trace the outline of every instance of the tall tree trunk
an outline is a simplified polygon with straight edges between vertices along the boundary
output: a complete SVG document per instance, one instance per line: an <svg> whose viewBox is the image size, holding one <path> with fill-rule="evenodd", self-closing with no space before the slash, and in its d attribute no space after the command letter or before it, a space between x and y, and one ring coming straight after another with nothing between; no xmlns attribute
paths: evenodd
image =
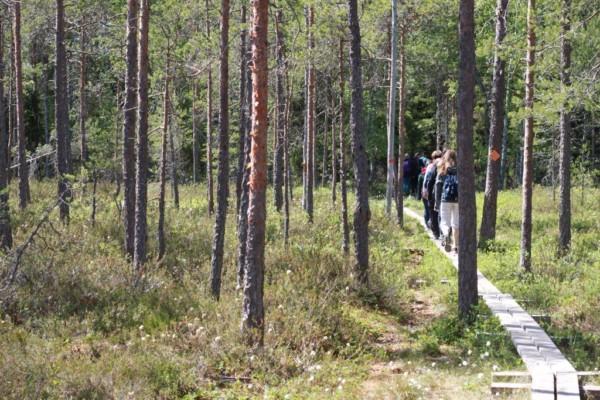
<svg viewBox="0 0 600 400"><path fill-rule="evenodd" d="M285 75L284 36L281 29L282 19L282 10L277 10L275 19L276 35L277 70L276 75L276 124L275 147L273 170L274 203L277 211L280 213L283 205L284 155L285 114Z"/></svg>
<svg viewBox="0 0 600 400"><path fill-rule="evenodd" d="M308 89L309 81L308 76L308 64L306 62L304 74L304 102L305 104L303 116L304 117L303 128L302 158L302 185L303 183L302 204L303 210L307 211L308 175L308 134L309 130L308 125L309 102ZM306 6L305 9L307 32L309 27L308 18L308 12Z"/></svg>
<svg viewBox="0 0 600 400"><path fill-rule="evenodd" d="M396 181L396 173L395 140L395 128L396 98L397 76L397 34L398 30L397 25L398 21L397 12L397 0L391 0L391 38L390 51L391 55L390 70L390 84L388 104L387 131L387 175L386 198L386 215L390 217L391 213L392 201L395 195Z"/></svg>
<svg viewBox="0 0 600 400"><path fill-rule="evenodd" d="M28 166L26 158L26 151L25 142L26 140L24 122L23 74L22 69L21 42L21 2L13 2L13 41L14 49L13 54L14 58L15 84L16 112L15 124L17 133L18 149L17 157L19 178L19 207L24 210L27 205L29 186L28 177Z"/></svg>
<svg viewBox="0 0 600 400"><path fill-rule="evenodd" d="M342 231L342 249L345 255L349 255L350 245L347 196L346 157L346 145L344 119L345 121L344 104L345 85L344 62L344 39L340 37L339 44L339 173L341 197L341 209Z"/></svg>
<svg viewBox="0 0 600 400"><path fill-rule="evenodd" d="M560 115L560 165L559 169L560 185L559 231L559 253L564 254L569 250L571 243L571 175L570 171L571 165L571 119L568 101L565 101L561 108ZM571 42L570 38L571 26L571 0L563 0L561 31L561 83L562 91L567 94L566 98L567 100L571 85Z"/></svg>
<svg viewBox="0 0 600 400"><path fill-rule="evenodd" d="M504 128L505 100L506 85L505 78L505 61L502 54L502 46L506 33L506 15L508 0L497 0L496 17L495 51L490 113L489 149L488 154L486 184L483 208L483 212L480 229L480 243L484 244L488 241L495 239L496 232L497 202L502 151L502 136Z"/></svg>
<svg viewBox="0 0 600 400"><path fill-rule="evenodd" d="M308 10L308 55L309 59L308 74L308 94L307 101L308 105L307 116L307 142L306 146L307 158L306 175L307 173L306 184L307 188L306 199L306 210L309 222L312 223L314 215L314 202L315 170L314 166L315 160L315 111L316 101L315 97L316 85L316 81L314 65L312 58L314 49L314 36L313 32L314 20L314 9L311 5Z"/></svg>
<svg viewBox="0 0 600 400"><path fill-rule="evenodd" d="M247 61L246 57L247 53L247 30L246 26L247 20L246 16L247 12L246 5L243 3L241 11L241 21L242 27L240 35L240 96L239 131L238 154L238 159L236 183L236 210L239 214L242 192L242 184L245 168L244 162L245 160L245 153L244 153L246 133L247 129L246 124L247 121L246 88L248 76Z"/></svg>
<svg viewBox="0 0 600 400"><path fill-rule="evenodd" d="M449 111L447 88L445 82L446 76L443 75L438 78L436 85L436 147L438 150L442 150L448 145Z"/></svg>
<svg viewBox="0 0 600 400"><path fill-rule="evenodd" d="M527 55L526 60L527 66L525 76L525 107L527 115L525 119L524 130L523 173L523 195L520 256L520 266L527 271L531 271L532 216L533 174L533 154L534 132L534 119L533 115L534 99L534 73L536 40L535 29L535 0L528 0L527 27Z"/></svg>
<svg viewBox="0 0 600 400"><path fill-rule="evenodd" d="M44 89L43 94L43 107L44 129L44 145L51 146L50 127L49 104L49 77L48 66L45 66L43 73L43 85ZM47 157L44 163L44 168L45 170L44 175L47 179L52 176L52 161L51 157ZM10 165L10 141L8 145L7 161L7 165ZM10 171L7 178L10 180Z"/></svg>
<svg viewBox="0 0 600 400"><path fill-rule="evenodd" d="M253 18L252 39L253 43L252 62L253 102L252 125L251 168L248 218L249 222L247 244L246 269L243 292L242 328L244 332L246 341L250 345L262 347L264 335L264 306L263 302L264 280L264 261L266 213L267 159L267 141L268 73L268 50L267 46L268 28L268 0L252 0Z"/></svg>
<svg viewBox="0 0 600 400"><path fill-rule="evenodd" d="M68 92L67 69L68 68L65 41L65 9L63 0L56 0L56 7L56 107L55 111L56 115L57 169L59 177L58 186L58 196L61 201L59 207L61 220L68 221L69 217L69 184L66 176L69 172L69 156L70 148L69 137Z"/></svg>
<svg viewBox="0 0 600 400"><path fill-rule="evenodd" d="M134 265L137 273L142 274L142 265L146 262L147 252L147 174L149 165L148 118L148 98L149 84L148 80L149 64L148 44L149 38L150 0L140 0L140 12L138 62L138 121L137 144L136 173L135 239L134 244Z"/></svg>
<svg viewBox="0 0 600 400"><path fill-rule="evenodd" d="M158 251L158 260L160 260L164 257L166 250L165 234L164 230L165 226L165 202L166 180L167 158L167 149L169 130L169 74L170 48L169 39L167 39L167 49L165 73L164 104L163 102L163 118L160 165L159 174L159 195L158 210L159 214L157 231Z"/></svg>
<svg viewBox="0 0 600 400"><path fill-rule="evenodd" d="M356 203L353 222L356 260L355 271L357 282L364 287L368 284L369 250L369 228L370 214L368 193L369 189L368 164L366 149L366 140L363 109L363 93L361 63L361 36L358 15L357 0L348 0L349 13L348 18L351 36L350 57L350 71L351 101L350 124L352 140L352 150L355 180Z"/></svg>
<svg viewBox="0 0 600 400"><path fill-rule="evenodd" d="M175 138L174 131L170 130L168 137L168 141L170 153L170 172L171 188L173 200L173 204L176 209L179 209L180 205L179 187L177 167L178 167L177 158L177 153L175 149Z"/></svg>
<svg viewBox="0 0 600 400"><path fill-rule="evenodd" d="M398 124L398 132L399 136L398 147L397 175L396 192L397 223L400 227L404 227L404 207L403 172L405 132L406 97L406 69L405 46L405 29L404 25L400 30L399 41L399 68L400 72L399 81Z"/></svg>
<svg viewBox="0 0 600 400"><path fill-rule="evenodd" d="M198 136L197 115L197 108L196 104L198 97L198 85L195 77L192 84L193 95L192 104L192 128L193 142L192 146L193 167L193 183L196 184L199 182L199 140Z"/></svg>
<svg viewBox="0 0 600 400"><path fill-rule="evenodd" d="M113 161L114 168L113 175L114 178L117 183L117 193L120 192L121 182L121 178L119 175L118 167L119 153L119 138L121 133L120 128L121 125L120 116L123 110L123 107L121 97L121 90L119 78L117 78L115 84L115 98L116 112L114 120L115 124L115 129Z"/></svg>
<svg viewBox="0 0 600 400"><path fill-rule="evenodd" d="M503 118L502 147L501 157L500 176L500 180L499 184L501 189L505 189L507 187L506 182L508 170L508 138L509 134L508 130L509 124L508 112L507 111L510 105L511 94L510 87L510 75L506 85L507 90L506 91L505 106L505 110Z"/></svg>
<svg viewBox="0 0 600 400"><path fill-rule="evenodd" d="M15 124L16 117L15 106L16 101L15 98L15 65L14 42L14 37L12 29L14 26L14 21L11 21L11 38L9 48L9 66L8 89L8 94L7 98L8 106L8 142L7 165L12 165L12 160L11 153L16 143ZM8 170L8 184L10 184L13 176L12 170ZM10 9L10 15L12 15L12 9Z"/></svg>
<svg viewBox="0 0 600 400"><path fill-rule="evenodd" d="M229 78L229 71L228 67L229 57L228 37L229 33L229 17L230 7L229 0L221 0L221 17L220 70L220 101L219 146L219 157L217 191L217 211L213 239L211 263L211 287L213 297L218 300L220 295L224 245L229 189L229 112L228 108L229 102L228 88Z"/></svg>
<svg viewBox="0 0 600 400"><path fill-rule="evenodd" d="M331 127L331 194L332 206L337 202L337 193L338 171L338 156L336 138L336 118L335 95L334 91L331 96L331 110L332 114Z"/></svg>
<svg viewBox="0 0 600 400"><path fill-rule="evenodd" d="M86 125L87 111L86 104L87 106L86 91L86 70L87 66L86 64L87 60L86 55L86 43L87 39L85 30L86 28L86 19L82 17L80 29L80 76L79 87L80 91L79 108L80 144L80 153L81 161L84 163L88 161L88 153L87 136Z"/></svg>
<svg viewBox="0 0 600 400"><path fill-rule="evenodd" d="M246 86L245 93L246 99L244 105L244 115L246 119L244 123L245 128L244 137L244 171L242 181L240 205L238 215L238 287L242 288L244 280L246 256L246 247L248 223L249 192L251 139L250 137L252 105L252 97L253 93L252 88L251 65L251 56L247 56L252 50L249 42L246 46L247 53L244 58L246 61L245 65L246 71Z"/></svg>
<svg viewBox="0 0 600 400"><path fill-rule="evenodd" d="M138 84L137 80L138 70L138 20L139 4L138 0L128 0L127 29L127 52L126 57L127 67L125 85L125 90L123 130L123 154L122 169L124 189L124 195L123 216L125 236L125 247L127 255L133 260L135 231L135 207L136 203L135 176L135 164L136 154L135 150L137 103Z"/></svg>
<svg viewBox="0 0 600 400"><path fill-rule="evenodd" d="M287 64L284 64L285 72L285 80L287 88L287 93L285 102L284 121L284 189L285 187L284 196L284 244L287 248L289 244L290 212L290 198L292 190L290 176L289 134L290 123L291 105L293 90L289 78Z"/></svg>
<svg viewBox="0 0 600 400"><path fill-rule="evenodd" d="M325 105L324 116L324 122L322 128L323 133L322 140L322 162L321 181L321 185L324 189L326 186L327 161L328 154L327 150L328 146L328 124L329 110L327 109L328 105L328 98L326 93L324 101ZM332 84L328 81L327 85L329 88Z"/></svg>
<svg viewBox="0 0 600 400"><path fill-rule="evenodd" d="M459 280L458 290L459 296L459 312L464 319L468 318L478 301L476 217L475 181L474 168L473 143L473 121L475 78L475 63L474 0L461 0L459 14L459 70L458 93L457 136L458 176L459 183L459 238L458 242Z"/></svg>
<svg viewBox="0 0 600 400"><path fill-rule="evenodd" d="M208 66L207 89L207 141L206 145L207 159L206 163L207 167L207 185L208 211L209 215L214 214L214 186L212 162L213 160L212 152L213 146L213 134L212 130L213 114L213 93L212 70L212 61L209 56ZM209 0L206 0L206 27L207 41L210 42L211 36L209 6Z"/></svg>
<svg viewBox="0 0 600 400"><path fill-rule="evenodd" d="M12 248L12 233L10 221L9 194L7 189L8 185L9 161L8 150L8 139L9 135L8 128L6 124L6 111L4 93L4 79L5 75L4 52L4 34L3 19L0 17L0 249L5 250ZM2 10L4 15L7 15L5 6L0 5L0 10Z"/></svg>

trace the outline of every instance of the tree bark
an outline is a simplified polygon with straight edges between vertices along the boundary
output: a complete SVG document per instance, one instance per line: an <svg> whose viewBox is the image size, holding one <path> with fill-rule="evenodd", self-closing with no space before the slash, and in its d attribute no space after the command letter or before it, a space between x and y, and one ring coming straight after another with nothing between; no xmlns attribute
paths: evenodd
<svg viewBox="0 0 600 400"><path fill-rule="evenodd" d="M442 75L438 79L436 86L436 148L442 151L448 146L449 110L447 88L445 82L446 76Z"/></svg>
<svg viewBox="0 0 600 400"><path fill-rule="evenodd" d="M26 140L24 122L23 74L22 69L21 42L21 2L13 2L13 43L14 49L13 54L14 58L16 111L15 125L17 133L18 151L17 156L19 179L19 206L22 210L26 208L28 201L29 182L28 179L29 172L26 157L26 149L25 144Z"/></svg>
<svg viewBox="0 0 600 400"><path fill-rule="evenodd" d="M6 124L6 111L4 93L5 63L4 62L4 34L3 19L0 17L0 249L6 251L12 247L12 232L10 220L9 197L8 188L8 178L9 156L8 139L9 135L8 128ZM0 10L6 15L8 15L4 6L0 6Z"/></svg>
<svg viewBox="0 0 600 400"><path fill-rule="evenodd" d="M246 88L248 76L247 61L246 57L247 53L247 30L246 26L247 20L246 16L247 12L246 5L243 3L241 11L241 21L242 27L240 35L240 111L238 153L238 159L236 183L236 200L237 198L236 209L239 214L242 192L242 184L245 168L245 147L247 126L246 128L247 119Z"/></svg>
<svg viewBox="0 0 600 400"><path fill-rule="evenodd" d="M158 251L158 260L160 260L164 257L166 250L165 234L164 230L165 224L165 202L166 180L167 158L167 147L169 131L169 69L170 47L168 43L165 72L165 87L164 92L162 136L161 147L161 154L159 174L159 195L158 210L159 214L157 231Z"/></svg>
<svg viewBox="0 0 600 400"><path fill-rule="evenodd" d="M327 158L328 156L327 147L328 149L328 127L329 123L328 118L329 118L328 101L328 97L329 93L326 92L324 100L325 105L324 116L324 122L322 128L323 133L322 136L322 145L321 143L322 151L322 160L321 181L321 185L324 189L326 186ZM327 81L327 86L330 87L331 83Z"/></svg>
<svg viewBox="0 0 600 400"><path fill-rule="evenodd" d="M338 170L338 155L336 139L336 132L337 134L336 125L335 96L335 92L332 92L331 99L331 110L332 114L331 125L331 195L332 205L335 205L337 201L337 192Z"/></svg>
<svg viewBox="0 0 600 400"><path fill-rule="evenodd" d="M135 181L135 164L136 154L135 150L136 130L137 100L138 50L138 42L137 38L138 32L138 20L139 4L138 0L128 0L127 29L127 51L126 55L127 63L125 86L124 120L123 125L123 154L122 169L124 189L124 195L123 216L125 236L125 247L127 255L133 260L135 231L135 206L136 202Z"/></svg>
<svg viewBox="0 0 600 400"><path fill-rule="evenodd" d="M248 221L249 193L250 164L251 139L250 135L252 111L252 78L250 73L251 65L251 54L244 57L246 61L245 66L247 68L246 73L245 106L244 115L246 119L244 123L245 128L244 137L244 171L242 181L242 190L238 215L238 287L242 289L244 280L245 268ZM251 53L250 43L246 43L246 47L247 53Z"/></svg>
<svg viewBox="0 0 600 400"><path fill-rule="evenodd" d="M230 7L229 0L221 0L220 57L220 108L219 112L220 116L219 131L219 156L217 190L217 211L213 239L211 263L211 288L212 296L218 300L220 295L224 245L229 189L229 112L228 108L229 102L228 88L229 78L229 71L228 67L229 57L228 39L229 31L229 17Z"/></svg>
<svg viewBox="0 0 600 400"><path fill-rule="evenodd" d="M9 68L7 105L8 107L8 142L7 165L12 165L12 158L11 156L12 150L16 143L16 131L15 126L16 114L14 106L16 102L15 99L15 66L14 37L12 30L14 27L14 21L11 21L11 38L9 48ZM10 185L13 175L12 171L8 171L8 184ZM13 13L12 9L9 10L9 17Z"/></svg>
<svg viewBox="0 0 600 400"><path fill-rule="evenodd" d="M397 25L398 21L397 12L397 0L391 0L391 36L390 51L391 55L390 70L390 84L388 104L387 131L387 175L386 198L386 215L390 217L391 213L392 201L395 195L396 183L396 178L395 135L395 127L397 72L397 34L398 30Z"/></svg>
<svg viewBox="0 0 600 400"><path fill-rule="evenodd" d="M196 184L199 182L199 142L197 120L197 108L196 104L198 97L198 85L196 79L194 78L192 86L193 93L192 106L192 123L193 147L192 151L193 163L193 183Z"/></svg>
<svg viewBox="0 0 600 400"><path fill-rule="evenodd" d="M173 204L176 209L179 209L180 205L179 187L177 167L177 154L175 150L174 139L175 141L173 129L172 131L171 129L167 137L168 137L168 141L170 153L170 175L171 185L173 200ZM169 104L170 107L170 101Z"/></svg>
<svg viewBox="0 0 600 400"><path fill-rule="evenodd" d="M293 91L289 79L287 67L287 63L284 64L285 72L285 80L287 88L287 94L285 102L284 121L284 189L284 244L287 249L289 242L290 216L290 198L292 190L290 176L290 166L289 143L289 132L290 124L291 104Z"/></svg>
<svg viewBox="0 0 600 400"><path fill-rule="evenodd" d="M505 99L506 88L505 75L505 61L502 54L502 47L506 32L506 16L508 0L497 0L494 67L491 98L489 142L486 183L482 217L480 229L480 243L484 244L489 241L495 239L496 233L497 206L502 150L502 137L504 129Z"/></svg>
<svg viewBox="0 0 600 400"><path fill-rule="evenodd" d="M369 188L368 165L366 150L366 138L364 126L362 73L361 68L361 36L358 15L357 0L348 0L349 13L348 18L351 36L350 57L351 72L350 77L351 97L350 127L352 139L352 150L355 180L356 203L354 213L354 234L356 263L355 268L355 277L361 286L368 286L369 248L369 228L370 215L368 192Z"/></svg>
<svg viewBox="0 0 600 400"><path fill-rule="evenodd" d="M342 243L342 249L345 255L349 255L350 246L348 212L347 198L346 157L346 145L344 119L345 121L344 104L345 85L344 62L344 39L340 37L339 44L339 173L341 197Z"/></svg>
<svg viewBox="0 0 600 400"><path fill-rule="evenodd" d="M149 165L148 120L148 98L149 84L148 80L149 64L148 46L149 38L150 0L140 0L140 12L138 62L138 121L137 144L136 173L135 239L134 242L134 257L133 262L137 273L142 274L142 265L146 262L147 252L147 174Z"/></svg>
<svg viewBox="0 0 600 400"><path fill-rule="evenodd" d="M405 46L405 27L401 27L399 38L399 68L400 72L399 77L398 128L398 133L399 137L398 146L397 176L396 191L397 223L400 227L404 227L404 199L403 180L404 176L403 171L404 154L405 130L406 98L406 69Z"/></svg>
<svg viewBox="0 0 600 400"><path fill-rule="evenodd" d="M212 161L213 158L212 153L213 144L212 127L213 118L212 111L213 107L212 102L213 99L212 64L211 56L209 54L207 85L207 142L206 146L207 158L207 184L208 212L210 216L214 213L214 189ZM210 43L211 36L209 6L209 0L206 0L206 29L207 39Z"/></svg>
<svg viewBox="0 0 600 400"><path fill-rule="evenodd" d="M86 19L82 17L80 29L80 73L79 88L80 92L79 99L79 116L80 138L80 156L83 163L87 162L89 158L88 155L87 132L86 127L87 109L86 88L86 75L87 71L86 44L87 39L85 29L86 29L85 25Z"/></svg>
<svg viewBox="0 0 600 400"><path fill-rule="evenodd" d="M275 147L273 167L273 175L274 203L277 211L281 212L283 204L284 158L284 146L285 122L285 73L284 36L281 27L283 15L281 10L277 10L275 19L276 35L277 70L276 75L276 128Z"/></svg>
<svg viewBox="0 0 600 400"><path fill-rule="evenodd" d="M559 254L566 254L570 248L571 242L571 175L570 171L571 165L571 117L568 102L571 83L571 41L570 37L571 25L571 0L563 0L561 31L561 85L563 93L566 94L566 99L561 108L560 117L560 164L559 168L560 186L559 229Z"/></svg>
<svg viewBox="0 0 600 400"><path fill-rule="evenodd" d="M505 111L503 118L502 147L502 151L500 171L500 180L499 184L501 189L505 189L507 187L506 182L508 171L508 149L509 123L508 112ZM509 109L511 96L510 85L510 76L507 81L506 88L505 110Z"/></svg>
<svg viewBox="0 0 600 400"><path fill-rule="evenodd" d="M465 320L470 317L474 306L478 303L477 260L476 216L475 182L473 148L473 124L475 72L474 0L461 0L459 14L459 69L458 92L457 135L457 145L459 192L459 238L458 242L459 280L458 290L459 296L459 312Z"/></svg>
<svg viewBox="0 0 600 400"><path fill-rule="evenodd" d="M523 194L521 236L520 259L520 266L527 271L531 271L532 216L533 174L533 154L534 132L534 119L533 115L534 99L534 73L536 40L535 29L535 0L528 0L527 27L527 49L525 81L525 109L527 114L524 125L523 173Z"/></svg>
<svg viewBox="0 0 600 400"><path fill-rule="evenodd" d="M314 49L314 36L312 28L314 24L314 9L311 5L308 10L308 55L309 59L308 72L308 92L307 103L308 107L307 114L307 136L306 151L307 155L306 178L306 185L307 189L306 196L306 210L308 217L309 223L313 223L314 213L314 202L315 170L314 166L315 160L315 105L316 107L315 90L316 82L315 71L312 58Z"/></svg>
<svg viewBox="0 0 600 400"><path fill-rule="evenodd" d="M267 46L268 26L268 0L252 0L253 18L252 39L253 43L252 60L253 103L252 124L251 168L248 219L249 223L247 243L246 268L243 293L242 329L248 345L262 347L264 335L264 306L263 302L264 280L264 264L266 208L267 164L267 141L268 71L268 50Z"/></svg>
<svg viewBox="0 0 600 400"><path fill-rule="evenodd" d="M67 222L69 218L69 184L66 176L69 172L69 157L68 152L70 152L69 134L68 95L67 67L67 58L65 42L65 10L63 0L56 0L56 97L55 101L57 156L57 169L59 177L57 192L60 202L59 208L61 220Z"/></svg>

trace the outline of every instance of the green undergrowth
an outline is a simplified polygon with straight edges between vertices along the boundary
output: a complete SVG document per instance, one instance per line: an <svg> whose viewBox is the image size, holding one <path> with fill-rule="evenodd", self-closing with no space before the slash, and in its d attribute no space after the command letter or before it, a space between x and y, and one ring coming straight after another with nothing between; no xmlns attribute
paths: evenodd
<svg viewBox="0 0 600 400"><path fill-rule="evenodd" d="M240 331L241 293L236 288L236 242L234 214L230 207L227 224L222 295L218 303L209 296L210 252L213 223L207 212L204 187L181 187L181 209L167 208L167 257L159 264L155 263L157 190L151 185L149 196L149 260L141 289L133 289L131 267L122 254L123 234L113 185L99 184L96 223L91 224L91 185L77 188L68 227L57 221L56 209L22 257L17 280L10 290L0 294L0 398L7 399L291 399L364 399L374 393L370 386L376 364L398 363L400 369L391 371L388 387L408 399L422 398L433 392L449 400L458 386L465 399L476 399L489 390L489 372L496 368L521 368L498 323L483 306L474 325L464 327L457 318L455 270L430 242L415 221L408 221L403 231L384 214L382 201L372 201L370 289L356 289L352 275L352 258L342 255L338 206L331 206L328 190L317 191L315 222L308 225L297 194L292 206L290 247L286 249L281 234L282 218L268 205L265 293L266 320L264 349L252 351L244 346ZM11 193L12 221L16 245L24 242L52 201L56 185L52 182L34 182L31 191L32 204L24 211L17 211L13 185ZM8 267L12 257L4 257L2 271Z"/></svg>
<svg viewBox="0 0 600 400"><path fill-rule="evenodd" d="M588 189L582 194L579 188L572 191L572 250L562 258L558 253L558 196L554 197L551 188L536 187L534 192L533 211L532 273L525 273L519 266L521 211L521 190L500 192L498 203L497 235L495 240L488 243L478 253L478 264L481 271L502 291L511 294L530 314L544 316L542 325L578 370L597 370L600 366L600 248L599 244L600 226L600 190ZM480 222L483 199L481 193L477 198ZM420 205L411 199L408 204L415 210Z"/></svg>

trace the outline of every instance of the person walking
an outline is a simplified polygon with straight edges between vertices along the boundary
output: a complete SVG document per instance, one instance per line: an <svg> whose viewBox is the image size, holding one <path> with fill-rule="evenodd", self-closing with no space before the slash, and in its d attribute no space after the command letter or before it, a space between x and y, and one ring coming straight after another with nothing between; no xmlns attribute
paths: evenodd
<svg viewBox="0 0 600 400"><path fill-rule="evenodd" d="M446 251L454 250L458 253L459 222L458 191L458 180L456 162L456 152L452 150L447 150L444 154L443 158L438 167L435 189L436 207L440 214L442 239L442 243Z"/></svg>
<svg viewBox="0 0 600 400"><path fill-rule="evenodd" d="M435 206L435 184L437 176L437 169L442 157L442 152L436 149L431 155L432 160L427 167L423 183L422 194L421 193L424 203L428 210L429 221L428 225L436 239L438 239L440 235L439 220L439 214Z"/></svg>
<svg viewBox="0 0 600 400"><path fill-rule="evenodd" d="M402 189L405 197L409 195L410 191L410 184L413 173L413 164L410 156L407 152L404 157L403 168L403 187Z"/></svg>
<svg viewBox="0 0 600 400"><path fill-rule="evenodd" d="M418 176L416 195L416 199L422 201L424 209L424 220L426 225L429 225L430 214L428 205L427 200L423 197L423 193L424 181L426 173L430 161L427 157L423 156L418 158L419 175Z"/></svg>

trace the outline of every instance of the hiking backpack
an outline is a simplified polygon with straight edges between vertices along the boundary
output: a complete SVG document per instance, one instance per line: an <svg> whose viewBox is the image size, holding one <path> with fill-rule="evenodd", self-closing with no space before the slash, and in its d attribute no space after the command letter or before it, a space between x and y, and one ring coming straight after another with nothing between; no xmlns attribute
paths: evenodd
<svg viewBox="0 0 600 400"><path fill-rule="evenodd" d="M444 181L442 192L442 202L458 202L458 176L455 174L448 174Z"/></svg>

